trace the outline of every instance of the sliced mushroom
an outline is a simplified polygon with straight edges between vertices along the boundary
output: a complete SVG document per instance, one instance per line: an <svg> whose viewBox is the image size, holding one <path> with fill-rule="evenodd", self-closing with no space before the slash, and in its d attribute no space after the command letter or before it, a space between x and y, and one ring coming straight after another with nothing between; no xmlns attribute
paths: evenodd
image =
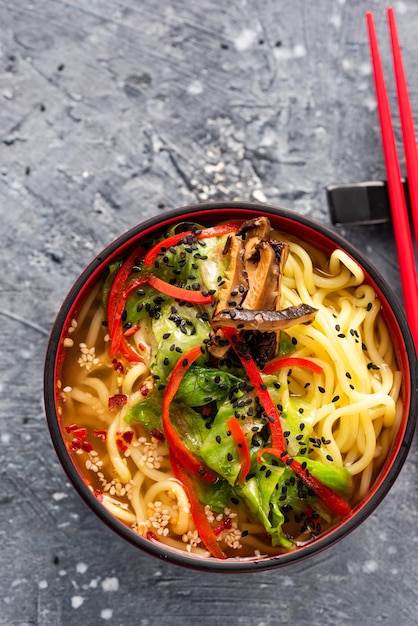
<svg viewBox="0 0 418 626"><path fill-rule="evenodd" d="M251 237L258 237L262 239L269 239L272 228L269 219L264 216L245 221L237 231L236 235L248 239Z"/></svg>
<svg viewBox="0 0 418 626"><path fill-rule="evenodd" d="M318 310L304 303L298 305L275 311L240 309L225 309L212 318L212 324L216 327L226 326L227 327L233 327L239 330L254 330L266 332L267 331L273 332L286 329L299 324L306 324L312 322Z"/></svg>
<svg viewBox="0 0 418 626"><path fill-rule="evenodd" d="M285 264L289 254L289 244L270 238L272 230L269 219L263 216L244 222L235 235L230 236L224 250L230 257L229 267L225 275L224 287L219 293L218 302L213 314L211 340L208 349L213 356L219 359L224 358L229 349L229 344L221 330L222 326L234 327L243 337L250 352L261 369L266 361L274 357L280 337L280 331L298 324L312 322L317 310L305 303L280 310L281 284Z"/></svg>
<svg viewBox="0 0 418 626"><path fill-rule="evenodd" d="M235 306L241 304L248 290L248 281L244 266L244 246L242 240L235 235L231 235L228 239L225 247L223 253L229 255L229 265L224 277L224 284L222 288L219 292L218 302L216 308L215 313L220 310L226 307L231 306L231 302L235 302Z"/></svg>
<svg viewBox="0 0 418 626"><path fill-rule="evenodd" d="M270 242L254 237L247 242L245 249L244 261L248 279L249 287L248 292L243 302L244 309L271 310L278 309L280 297L280 285L284 263L287 258L288 250L287 244L283 244L283 263L278 262L275 250Z"/></svg>
<svg viewBox="0 0 418 626"><path fill-rule="evenodd" d="M279 279L277 285L276 310L279 310L280 306L281 292L281 280L284 272L284 268L289 254L290 248L288 244L284 242L275 240L270 240L270 244L274 251L279 270Z"/></svg>

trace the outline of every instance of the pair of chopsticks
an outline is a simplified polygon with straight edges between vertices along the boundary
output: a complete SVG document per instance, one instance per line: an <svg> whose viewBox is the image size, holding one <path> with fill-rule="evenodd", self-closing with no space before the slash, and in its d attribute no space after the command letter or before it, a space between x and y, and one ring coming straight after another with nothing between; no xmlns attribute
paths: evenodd
<svg viewBox="0 0 418 626"><path fill-rule="evenodd" d="M398 256L405 311L417 352L418 352L418 280L414 254L414 246L402 181L389 102L375 28L373 14L368 12L366 16L380 124L387 176L388 189L396 247ZM397 97L400 116L407 173L407 177L416 242L418 242L418 152L413 118L402 56L393 8L388 8L387 13L391 42L394 71L396 82Z"/></svg>

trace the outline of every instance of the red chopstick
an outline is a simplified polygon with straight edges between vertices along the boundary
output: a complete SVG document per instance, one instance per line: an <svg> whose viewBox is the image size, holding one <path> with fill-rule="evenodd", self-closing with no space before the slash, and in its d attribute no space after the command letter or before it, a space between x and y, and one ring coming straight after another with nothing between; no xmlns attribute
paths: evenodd
<svg viewBox="0 0 418 626"><path fill-rule="evenodd" d="M418 241L418 153L414 123L403 61L396 23L394 10L390 7L387 11L391 40L393 63L396 82L398 103L401 121L402 133L408 181L408 187L412 212L415 234L415 240Z"/></svg>
<svg viewBox="0 0 418 626"><path fill-rule="evenodd" d="M406 315L414 341L416 349L418 350L418 280L414 254L414 249L405 197L402 183L400 166L397 152L389 101L385 83L384 75L372 13L366 14L379 117L387 175L388 187L394 233L400 269L400 274ZM404 137L408 135L407 140L404 139L406 159L409 163L408 182L414 190L418 188L418 171L411 161L411 145L416 143L414 127L410 125L412 115L404 72L400 70L401 53L394 26L394 17L393 10L389 10L388 15L390 21L393 45L394 63L396 70L399 93L398 98L401 111L401 119ZM405 121L410 117L409 124Z"/></svg>

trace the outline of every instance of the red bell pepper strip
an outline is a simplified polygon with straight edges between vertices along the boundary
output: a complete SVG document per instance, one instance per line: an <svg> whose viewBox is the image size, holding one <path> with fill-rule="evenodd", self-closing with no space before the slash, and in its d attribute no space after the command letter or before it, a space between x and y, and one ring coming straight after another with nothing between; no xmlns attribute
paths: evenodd
<svg viewBox="0 0 418 626"><path fill-rule="evenodd" d="M233 328L226 327L222 327L222 332L236 353L240 360L251 383L254 387L258 397L268 417L273 447L280 450L285 450L285 442L281 425L279 413L265 385L255 362L250 355L241 348L245 348L245 343L236 332Z"/></svg>
<svg viewBox="0 0 418 626"><path fill-rule="evenodd" d="M333 513L343 518L351 513L351 507L346 501L333 490L317 478L301 463L292 457L285 451L273 447L261 449L258 453L257 460L259 464L264 453L269 453L275 456L282 462L292 469L299 477L324 503Z"/></svg>
<svg viewBox="0 0 418 626"><path fill-rule="evenodd" d="M120 299L133 268L137 259L142 257L144 253L142 248L134 250L131 254L121 266L117 272L109 291L107 303L107 319L109 332L112 336L114 329L115 317Z"/></svg>
<svg viewBox="0 0 418 626"><path fill-rule="evenodd" d="M192 231L187 231L173 235L154 245L146 254L144 258L144 266L150 266L160 253L169 248L176 245L184 240L186 237L191 236L199 240L216 236L221 236L232 232L236 232L239 227L242 223L242 221L231 221L233 222L228 222L204 229L195 233Z"/></svg>
<svg viewBox="0 0 418 626"><path fill-rule="evenodd" d="M115 356L119 351L129 362L143 360L130 345L126 340L123 332L122 323L122 317L128 296L144 284L149 284L157 290L175 299L190 302L196 304L210 304L213 300L212 294L204 294L200 291L184 289L170 284L160 279L152 274L143 274L136 277L124 287L119 295L119 299L113 314L113 323L109 330L111 340L110 349L110 355Z"/></svg>
<svg viewBox="0 0 418 626"><path fill-rule="evenodd" d="M319 365L311 360L299 357L280 357L269 362L263 369L263 374L270 374L274 373L277 369L281 368L292 367L303 367L309 369L315 373L320 374L323 372L323 368Z"/></svg>
<svg viewBox="0 0 418 626"><path fill-rule="evenodd" d="M200 538L207 549L214 558L225 559L226 555L222 550L218 542L211 526L205 513L204 507L199 501L196 495L190 478L186 470L174 453L170 450L170 461L175 478L180 481L183 486L187 497L189 501L191 513L198 533Z"/></svg>
<svg viewBox="0 0 418 626"><path fill-rule="evenodd" d="M250 471L251 464L250 451L248 443L243 431L236 417L232 417L227 421L227 425L236 446L241 464L241 468L237 483L237 484L241 484Z"/></svg>
<svg viewBox="0 0 418 626"><path fill-rule="evenodd" d="M169 378L164 394L162 404L162 423L165 437L169 446L178 460L187 470L206 481L213 483L217 481L218 477L216 473L204 465L199 459L195 457L181 438L171 422L169 410L172 401L181 383L183 376L188 369L201 354L201 346L197 345L184 354L176 363Z"/></svg>

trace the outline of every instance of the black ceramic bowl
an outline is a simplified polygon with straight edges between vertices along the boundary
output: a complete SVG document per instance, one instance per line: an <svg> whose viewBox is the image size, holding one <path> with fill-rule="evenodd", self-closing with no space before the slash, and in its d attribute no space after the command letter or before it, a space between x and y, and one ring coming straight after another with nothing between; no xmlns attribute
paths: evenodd
<svg viewBox="0 0 418 626"><path fill-rule="evenodd" d="M74 283L61 308L52 331L46 357L44 391L47 420L54 447L65 472L78 493L100 520L133 545L154 556L186 567L213 572L251 572L291 565L314 555L335 543L352 531L372 513L390 490L404 463L414 434L417 412L417 361L412 337L402 309L389 286L367 258L340 236L323 225L293 212L272 206L245 202L214 202L193 205L170 211L145 221L119 237L94 259ZM170 548L141 536L110 513L90 489L82 468L77 465L77 456L72 453L60 414L57 384L60 379L65 352L63 345L70 324L92 287L99 279L111 261L126 256L143 240L179 221L189 220L210 226L231 219L249 219L266 214L276 229L311 243L329 254L336 248L342 248L362 267L368 283L373 286L381 302L383 317L390 328L397 360L403 377L402 388L403 413L398 430L382 468L367 495L344 520L306 545L280 555L239 559L204 559Z"/></svg>

